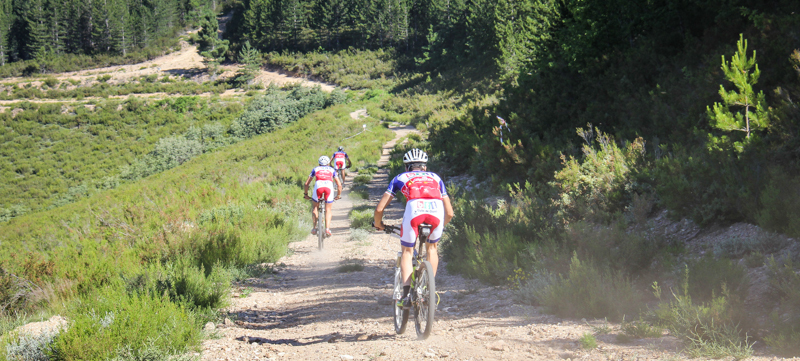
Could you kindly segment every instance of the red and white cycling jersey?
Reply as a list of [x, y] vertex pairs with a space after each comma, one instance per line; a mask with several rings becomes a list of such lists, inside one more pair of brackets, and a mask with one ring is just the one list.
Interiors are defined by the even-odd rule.
[[337, 176], [337, 171], [333, 167], [327, 166], [318, 166], [313, 169], [310, 176], [316, 178], [312, 199], [314, 202], [318, 202], [322, 199], [329, 203], [333, 203], [334, 199], [333, 193], [334, 185], [333, 179]]
[[432, 172], [412, 171], [399, 174], [391, 182], [386, 192], [394, 196], [399, 190], [408, 200], [421, 199], [441, 199], [447, 195], [444, 183], [438, 175]]
[[407, 199], [401, 230], [401, 245], [408, 247], [414, 247], [417, 237], [418, 226], [422, 223], [430, 224], [433, 228], [427, 242], [436, 244], [443, 234], [444, 218], [444, 205], [442, 199], [448, 197], [444, 183], [437, 174], [430, 172], [413, 171], [400, 174], [394, 178], [386, 192], [394, 196], [399, 190]]
[[331, 163], [334, 168], [338, 170], [340, 169], [344, 169], [346, 165], [346, 160], [349, 158], [346, 152], [340, 151], [338, 151], [334, 153], [333, 154]]

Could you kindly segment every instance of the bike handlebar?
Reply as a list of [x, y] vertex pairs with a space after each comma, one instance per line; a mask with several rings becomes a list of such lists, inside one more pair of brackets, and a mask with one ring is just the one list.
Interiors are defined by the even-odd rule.
[[[401, 227], [392, 225], [384, 224], [384, 228], [382, 231], [388, 234], [395, 234], [400, 235], [400, 233]], [[374, 223], [373, 221], [372, 226], [375, 227]]]

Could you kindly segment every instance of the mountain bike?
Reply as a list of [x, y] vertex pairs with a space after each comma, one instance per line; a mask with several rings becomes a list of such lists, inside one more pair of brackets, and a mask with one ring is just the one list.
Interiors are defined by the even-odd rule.
[[[323, 197], [318, 203], [317, 231], [318, 241], [318, 249], [321, 250], [323, 249], [324, 239], [329, 237], [331, 237], [327, 235], [326, 229], [327, 229], [325, 221], [325, 197]], [[340, 199], [340, 195], [336, 195], [336, 190], [332, 190], [334, 191], [334, 200]], [[304, 199], [314, 200], [310, 197], [305, 195]]]
[[[432, 265], [425, 259], [427, 247], [425, 245], [433, 227], [428, 224], [420, 224], [418, 228], [418, 237], [419, 251], [415, 250], [412, 262], [413, 270], [411, 276], [410, 291], [411, 309], [414, 313], [415, 327], [418, 338], [424, 340], [430, 336], [432, 329], [436, 307], [438, 302]], [[400, 272], [400, 259], [401, 253], [399, 253], [396, 262], [393, 303], [394, 313], [394, 324], [397, 334], [405, 333], [410, 310], [397, 306], [397, 300], [402, 298], [403, 282]], [[384, 225], [384, 231], [388, 234], [400, 234], [400, 227], [388, 225]]]

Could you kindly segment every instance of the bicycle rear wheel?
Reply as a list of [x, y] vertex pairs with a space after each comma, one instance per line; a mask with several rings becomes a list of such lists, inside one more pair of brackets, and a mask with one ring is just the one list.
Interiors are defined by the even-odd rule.
[[427, 339], [430, 335], [432, 330], [437, 301], [436, 297], [435, 280], [433, 274], [433, 268], [429, 261], [423, 261], [418, 270], [419, 272], [414, 285], [415, 301], [413, 306], [414, 310], [416, 333], [420, 339]]
[[[324, 222], [325, 216], [325, 207], [320, 205], [318, 213], [317, 229], [318, 241], [318, 249], [321, 250], [323, 249], [324, 238], [326, 234], [325, 221]], [[323, 204], [321, 200], [320, 204]]]

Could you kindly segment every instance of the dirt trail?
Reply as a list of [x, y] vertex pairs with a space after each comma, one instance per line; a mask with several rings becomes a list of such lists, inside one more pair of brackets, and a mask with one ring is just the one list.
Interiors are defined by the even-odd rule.
[[[80, 82], [81, 86], [90, 86], [98, 84], [96, 77], [106, 75], [112, 77], [106, 81], [110, 84], [122, 84], [143, 76], [157, 75], [160, 79], [165, 76], [190, 78], [199, 81], [208, 81], [207, 66], [203, 62], [203, 57], [199, 55], [197, 47], [181, 40], [181, 49], [145, 62], [128, 65], [122, 65], [48, 75], [62, 81], [69, 80]], [[291, 83], [299, 83], [305, 86], [319, 86], [326, 91], [331, 91], [336, 87], [326, 83], [296, 77], [278, 72], [261, 69], [260, 73], [256, 75], [255, 82], [265, 85], [274, 84], [280, 86]], [[4, 83], [15, 83], [26, 84], [32, 82], [34, 86], [42, 86], [42, 81], [24, 77], [11, 77], [0, 80]], [[234, 76], [241, 66], [237, 64], [221, 65], [223, 71], [219, 78], [226, 79]], [[75, 88], [74, 84], [67, 89]]]
[[[292, 253], [279, 261], [284, 264], [276, 275], [250, 280], [235, 287], [229, 320], [216, 326], [219, 337], [203, 342], [202, 360], [402, 360], [426, 358], [443, 358], [453, 360], [587, 359], [592, 360], [682, 359], [676, 339], [668, 336], [619, 344], [614, 339], [620, 327], [600, 320], [567, 320], [544, 314], [538, 308], [513, 303], [511, 292], [503, 287], [492, 287], [448, 273], [445, 267], [441, 267], [436, 282], [441, 298], [432, 335], [427, 341], [417, 341], [413, 326], [413, 315], [405, 335], [396, 335], [390, 318], [394, 260], [399, 248], [399, 239], [383, 234], [373, 233], [363, 242], [349, 240], [348, 210], [367, 201], [352, 201], [346, 188], [343, 199], [333, 205], [333, 236], [326, 240], [324, 251], [318, 251], [316, 238], [312, 236], [290, 245]], [[369, 204], [374, 206], [388, 183], [387, 169], [382, 169], [371, 182]], [[583, 334], [594, 332], [606, 325], [610, 333], [597, 336], [599, 348], [589, 351], [581, 350], [578, 341]], [[384, 147], [381, 165], [388, 163], [388, 154], [396, 141], [413, 130], [409, 128], [393, 128], [397, 136]], [[402, 210], [395, 203], [386, 213], [386, 223], [399, 224]], [[336, 268], [342, 264], [355, 262], [364, 265], [363, 272], [339, 273]]]

